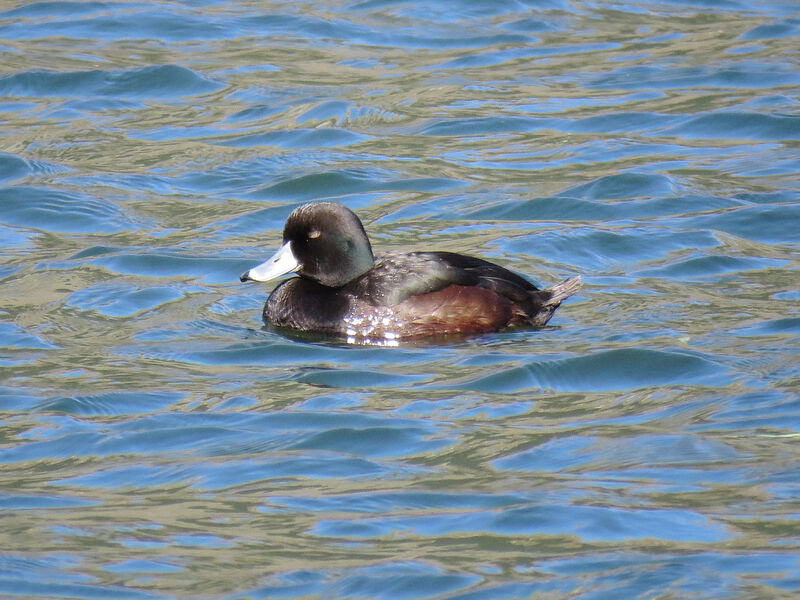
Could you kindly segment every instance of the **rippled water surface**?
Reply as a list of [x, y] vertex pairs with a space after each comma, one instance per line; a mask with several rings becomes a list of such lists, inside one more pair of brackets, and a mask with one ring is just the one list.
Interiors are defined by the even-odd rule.
[[[800, 10], [795, 2], [472, 1], [154, 2], [3, 2], [0, 6], [0, 464], [0, 596], [7, 598], [795, 598], [800, 590], [800, 282], [798, 252], [800, 237]], [[363, 218], [376, 250], [441, 249], [487, 257], [546, 285], [580, 273], [585, 288], [562, 306], [548, 328], [386, 348], [287, 338], [261, 327], [260, 313], [268, 288], [238, 282], [238, 274], [276, 250], [286, 215], [303, 201], [340, 200]]]

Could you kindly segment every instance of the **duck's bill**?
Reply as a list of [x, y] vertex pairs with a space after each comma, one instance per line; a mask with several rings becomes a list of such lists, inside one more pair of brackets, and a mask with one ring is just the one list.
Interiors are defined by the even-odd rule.
[[243, 273], [240, 277], [241, 282], [250, 281], [267, 282], [286, 274], [295, 272], [300, 269], [301, 265], [297, 260], [292, 251], [290, 242], [286, 242], [269, 260]]

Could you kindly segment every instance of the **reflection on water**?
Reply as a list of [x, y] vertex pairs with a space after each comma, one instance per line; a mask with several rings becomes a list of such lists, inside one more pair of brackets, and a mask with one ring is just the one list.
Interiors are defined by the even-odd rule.
[[[38, 2], [4, 6], [0, 16], [0, 290], [1, 515], [0, 596], [12, 598], [372, 597], [377, 598], [668, 597], [793, 597], [798, 592], [798, 334], [798, 95], [800, 71], [793, 59], [800, 23], [795, 3], [589, 3], [440, 0], [435, 2], [189, 3]], [[268, 289], [238, 283], [238, 274], [276, 249], [285, 217], [297, 204], [324, 198], [343, 202], [362, 216], [377, 251], [437, 249], [475, 254], [503, 264], [544, 285], [581, 273], [582, 293], [566, 302], [547, 328], [385, 348], [361, 347], [261, 329], [260, 313]]]

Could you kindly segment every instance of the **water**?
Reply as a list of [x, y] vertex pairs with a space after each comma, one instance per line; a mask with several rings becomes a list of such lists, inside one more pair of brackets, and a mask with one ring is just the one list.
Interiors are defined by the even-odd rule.
[[[800, 590], [799, 458], [800, 223], [799, 12], [795, 2], [350, 1], [323, 2], [4, 2], [0, 8], [0, 360], [4, 371], [0, 387], [0, 594], [5, 598], [791, 598]], [[432, 248], [470, 253], [504, 264], [545, 285], [581, 273], [586, 285], [542, 331], [515, 331], [434, 344], [381, 348], [292, 339], [261, 329], [260, 314], [267, 288], [238, 283], [238, 274], [272, 254], [286, 215], [302, 201], [340, 200], [362, 215], [376, 250]]]

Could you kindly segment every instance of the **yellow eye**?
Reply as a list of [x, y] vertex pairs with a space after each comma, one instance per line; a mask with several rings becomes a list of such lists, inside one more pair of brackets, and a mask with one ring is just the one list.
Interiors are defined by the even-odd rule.
[[320, 237], [321, 233], [319, 230], [312, 230], [308, 235], [308, 239], [315, 239]]

